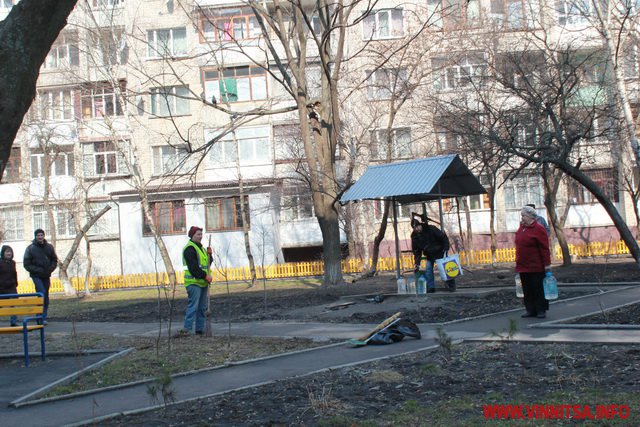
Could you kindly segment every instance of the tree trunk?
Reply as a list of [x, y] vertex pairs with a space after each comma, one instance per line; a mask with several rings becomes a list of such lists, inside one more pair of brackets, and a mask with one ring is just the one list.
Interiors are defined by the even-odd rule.
[[40, 68], [58, 35], [67, 22], [67, 18], [78, 0], [23, 0], [14, 6], [6, 19], [0, 22], [0, 90], [5, 96], [0, 97], [0, 168], [0, 182], [9, 158], [12, 145], [23, 119], [33, 100]]
[[[77, 232], [71, 247], [68, 252], [63, 261], [59, 262], [59, 276], [63, 284], [65, 295], [74, 295], [74, 290], [68, 276], [68, 268], [72, 260], [73, 259], [81, 241], [91, 227], [107, 212], [111, 209], [111, 206], [107, 205], [95, 215], [89, 219], [89, 221]], [[89, 243], [87, 239], [87, 248]]]
[[597, 185], [586, 175], [578, 169], [565, 163], [558, 163], [557, 166], [570, 176], [575, 179], [594, 195], [594, 197], [598, 200], [610, 217], [637, 264], [640, 268], [640, 248], [638, 244], [626, 223], [616, 208], [611, 201], [603, 192], [601, 188]]
[[[542, 168], [543, 174], [543, 180], [545, 192], [544, 200], [544, 204], [547, 210], [549, 222], [550, 222], [552, 234], [555, 234], [562, 252], [563, 262], [563, 266], [570, 266], [572, 262], [567, 240], [563, 230], [569, 207], [569, 202], [568, 197], [565, 212], [562, 217], [558, 217], [555, 202], [556, 201], [560, 183], [562, 178], [562, 171], [558, 170], [557, 173], [550, 171], [547, 164], [543, 164]], [[552, 236], [549, 236], [550, 240], [550, 247], [553, 243]], [[552, 246], [552, 257], [555, 252]]]
[[380, 227], [377, 234], [374, 239], [371, 260], [371, 266], [368, 273], [363, 277], [370, 277], [374, 276], [377, 270], [377, 265], [379, 257], [379, 251], [381, 242], [383, 241], [385, 236], [388, 222], [388, 218], [390, 207], [391, 202], [389, 200], [385, 200], [383, 206], [383, 213], [381, 221]]

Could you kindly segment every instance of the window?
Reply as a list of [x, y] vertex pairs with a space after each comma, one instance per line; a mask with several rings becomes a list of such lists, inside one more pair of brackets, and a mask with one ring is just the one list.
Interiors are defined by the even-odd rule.
[[[100, 82], [82, 90], [81, 101], [82, 115], [83, 119], [102, 118], [108, 116], [121, 116], [123, 113], [120, 102], [120, 95], [108, 82]], [[123, 93], [126, 89], [126, 82], [121, 81], [119, 91]]]
[[97, 8], [116, 7], [122, 7], [124, 4], [125, 0], [93, 0], [93, 6]]
[[[76, 229], [73, 212], [66, 207], [58, 205], [50, 205], [56, 229], [56, 237], [61, 238], [68, 238], [76, 236]], [[37, 205], [33, 207], [33, 229], [41, 228], [42, 229], [49, 234], [51, 234], [51, 227], [49, 223], [49, 215], [45, 205]]]
[[148, 58], [156, 58], [178, 56], [186, 55], [187, 51], [186, 32], [186, 28], [182, 27], [180, 28], [151, 30], [147, 32], [148, 52]]
[[237, 143], [240, 165], [269, 163], [271, 158], [270, 154], [269, 131], [269, 127], [257, 127], [253, 128], [240, 128], [235, 131], [235, 142], [233, 138], [233, 133], [226, 134], [212, 146], [211, 157], [212, 162], [216, 164], [235, 163], [236, 159], [235, 155], [236, 143]]
[[390, 99], [394, 95], [398, 97], [401, 97], [406, 89], [408, 82], [407, 70], [403, 68], [395, 69], [387, 69], [381, 68], [374, 71], [367, 71], [367, 97], [371, 100], [381, 100]]
[[20, 175], [21, 153], [20, 147], [12, 147], [11, 149], [10, 156], [5, 167], [4, 173], [2, 177], [2, 183], [16, 183], [20, 182]]
[[219, 102], [236, 102], [267, 99], [267, 86], [266, 71], [260, 67], [253, 67], [245, 66], [225, 69], [221, 72], [216, 70], [205, 70], [203, 73], [206, 100], [214, 99]]
[[151, 114], [160, 117], [186, 115], [190, 114], [190, 100], [187, 98], [191, 95], [187, 86], [175, 86], [173, 87], [169, 87], [155, 88], [151, 89]]
[[311, 193], [308, 191], [300, 191], [300, 194], [290, 194], [282, 196], [280, 222], [286, 222], [306, 219], [314, 217], [314, 211]]
[[92, 47], [94, 52], [91, 58], [95, 63], [94, 66], [108, 66], [118, 64], [126, 64], [128, 57], [128, 49], [124, 29], [115, 27], [110, 27], [97, 30], [91, 36]]
[[537, 143], [537, 136], [538, 134], [535, 122], [530, 116], [522, 115], [511, 117], [510, 132], [511, 140], [520, 147], [535, 147]]
[[187, 173], [193, 165], [190, 161], [189, 154], [185, 145], [173, 146], [167, 146], [153, 147], [153, 159], [154, 175]]
[[462, 144], [462, 139], [460, 135], [443, 128], [436, 128], [436, 139], [439, 149], [443, 152], [457, 152]]
[[640, 76], [640, 47], [634, 45], [630, 45], [623, 49], [623, 57], [622, 61], [625, 79], [632, 80], [637, 80]]
[[518, 209], [527, 204], [533, 204], [537, 206], [542, 206], [544, 201], [544, 192], [541, 175], [529, 174], [521, 174], [516, 177], [504, 183], [504, 189], [505, 205], [507, 209]]
[[299, 124], [282, 124], [273, 126], [273, 134], [276, 160], [288, 160], [305, 159], [305, 155], [301, 132]]
[[111, 206], [111, 209], [102, 215], [93, 226], [89, 230], [87, 234], [97, 236], [117, 236], [119, 233], [119, 220], [118, 205], [114, 202], [90, 202], [88, 208], [87, 217], [87, 221], [107, 206]]
[[[151, 215], [159, 234], [182, 234], [186, 232], [186, 218], [184, 200], [169, 201], [155, 202], [150, 203]], [[148, 222], [143, 214], [143, 235], [148, 236], [152, 234]]]
[[[619, 202], [619, 187], [617, 171], [611, 167], [607, 169], [602, 169], [584, 170], [583, 172], [601, 188], [607, 198], [614, 202]], [[572, 204], [595, 204], [599, 203], [593, 194], [591, 193], [581, 184], [574, 180], [571, 180], [568, 185], [569, 199]]]
[[450, 63], [446, 60], [442, 59], [433, 59], [433, 67], [435, 71], [435, 75], [434, 88], [438, 91], [448, 90], [471, 87], [474, 86], [479, 87], [483, 87], [485, 82], [487, 68], [486, 63], [482, 54], [477, 54], [473, 55], [465, 55], [454, 63]]
[[558, 23], [561, 25], [575, 25], [586, 24], [590, 15], [593, 13], [591, 0], [555, 0], [556, 11], [558, 18]]
[[[398, 219], [410, 219], [412, 212], [422, 213], [422, 204], [406, 204], [402, 205], [397, 205], [397, 213]], [[374, 200], [374, 216], [376, 220], [381, 221], [384, 210], [384, 201], [380, 200]], [[393, 220], [393, 207], [394, 206], [390, 205], [388, 218], [388, 222]]]
[[85, 176], [90, 177], [112, 176], [117, 175], [123, 175], [127, 173], [126, 165], [123, 153], [119, 151], [116, 145], [113, 141], [102, 141], [83, 145], [84, 163], [84, 170]]
[[[490, 208], [489, 197], [489, 193], [479, 195], [467, 196], [467, 200], [468, 204], [470, 210], [481, 210]], [[485, 188], [488, 186], [489, 182], [488, 176], [482, 174], [479, 178], [480, 182]], [[449, 200], [455, 200], [454, 198]]]
[[[229, 198], [223, 198], [209, 199], [205, 200], [206, 228], [207, 231], [218, 231], [242, 229], [243, 226], [240, 203], [240, 197], [231, 197]], [[245, 212], [249, 215], [249, 208], [248, 197], [245, 196], [244, 205]]]
[[50, 164], [50, 176], [70, 176], [74, 175], [74, 168], [73, 147], [68, 146], [66, 147], [54, 147], [46, 157], [42, 149], [35, 149], [31, 150], [31, 155], [30, 159], [31, 167], [31, 177], [34, 178], [44, 177], [45, 162], [47, 157]]
[[381, 160], [387, 160], [387, 150], [390, 149], [391, 160], [412, 157], [411, 148], [411, 132], [410, 128], [398, 128], [392, 130], [390, 139], [386, 129], [381, 129], [370, 131], [371, 143], [371, 155], [372, 159]]
[[43, 64], [43, 69], [52, 69], [79, 65], [79, 47], [77, 33], [73, 32], [68, 32], [61, 34], [52, 46]]
[[14, 3], [18, 0], [0, 0], [0, 10], [9, 10], [13, 7]]
[[263, 33], [251, 8], [245, 6], [244, 8], [222, 9], [204, 12], [200, 17], [200, 31], [204, 40], [221, 42], [226, 41], [236, 41], [258, 37]]
[[0, 209], [1, 228], [0, 229], [0, 240], [5, 241], [10, 241], [23, 240], [24, 230], [24, 215], [22, 207], [9, 207]]
[[47, 89], [45, 90], [39, 90], [33, 109], [31, 110], [32, 114], [31, 118], [34, 120], [60, 121], [73, 120], [75, 117], [75, 105], [80, 92], [69, 89]]
[[363, 23], [363, 37], [367, 40], [376, 40], [403, 36], [404, 32], [403, 23], [403, 9], [385, 9], [372, 12], [372, 13], [364, 18]]

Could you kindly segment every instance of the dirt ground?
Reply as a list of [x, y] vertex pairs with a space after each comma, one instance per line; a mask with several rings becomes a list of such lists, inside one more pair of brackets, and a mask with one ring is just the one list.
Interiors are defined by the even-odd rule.
[[[301, 378], [286, 380], [213, 398], [177, 405], [142, 415], [122, 417], [96, 424], [107, 426], [391, 426], [486, 426], [488, 421], [483, 417], [483, 404], [589, 405], [606, 404], [628, 405], [632, 409], [632, 418], [591, 425], [640, 425], [640, 347], [636, 345], [596, 345], [523, 344], [506, 341], [491, 343], [467, 343], [451, 346], [443, 342], [438, 350], [418, 353]], [[217, 321], [223, 321], [230, 317], [234, 321], [264, 320], [376, 322], [401, 308], [415, 322], [439, 322], [521, 306], [521, 301], [514, 296], [512, 265], [495, 268], [475, 268], [458, 281], [458, 292], [452, 293], [441, 290], [425, 298], [390, 296], [396, 289], [394, 275], [387, 274], [339, 287], [325, 288], [311, 285], [306, 289], [267, 289], [266, 296], [262, 291], [250, 290], [214, 297], [212, 301]], [[614, 260], [582, 261], [566, 268], [557, 266], [552, 270], [560, 283], [593, 283], [597, 285], [583, 288], [576, 286], [561, 288], [560, 297], [565, 298], [608, 288], [606, 282], [640, 282], [640, 269], [628, 258]], [[92, 311], [86, 320], [81, 312], [78, 320], [127, 321], [150, 321], [150, 316], [166, 316], [166, 307], [159, 309], [156, 301], [132, 301], [132, 305], [125, 308]], [[608, 316], [609, 320], [623, 323], [638, 323], [639, 307], [635, 304]], [[487, 294], [471, 296], [465, 290], [484, 286]], [[535, 425], [575, 425], [575, 421], [551, 421], [547, 424], [536, 421]], [[346, 308], [333, 310], [327, 308], [343, 302], [356, 302]], [[368, 301], [374, 295], [386, 295], [382, 304]], [[184, 311], [184, 301], [179, 301], [175, 313]]]
[[[398, 311], [402, 311], [405, 316], [416, 322], [438, 323], [456, 319], [521, 307], [523, 302], [514, 295], [513, 282], [514, 274], [512, 265], [501, 265], [495, 268], [487, 267], [475, 267], [468, 270], [458, 281], [458, 291], [452, 294], [442, 288], [426, 297], [404, 296], [394, 296], [396, 285], [394, 274], [389, 273], [330, 288], [310, 284], [307, 288], [287, 289], [270, 287], [268, 281], [266, 292], [262, 290], [262, 283], [248, 290], [213, 297], [212, 304], [214, 321], [223, 322], [229, 319], [235, 322], [263, 320], [318, 321], [325, 322], [376, 323]], [[554, 266], [553, 271], [559, 283], [640, 282], [640, 269], [627, 257], [607, 259], [582, 260], [569, 267]], [[73, 320], [82, 321], [148, 322], [168, 318], [169, 304], [165, 301], [161, 304], [152, 300], [133, 301], [125, 307], [79, 311]], [[577, 287], [560, 288], [560, 298], [567, 298], [594, 292], [597, 288], [581, 289]], [[180, 299], [175, 302], [173, 311], [175, 320], [180, 321], [186, 306], [186, 299]], [[471, 287], [493, 288], [491, 292], [472, 296], [464, 291]], [[374, 295], [386, 295], [381, 304], [369, 301]], [[330, 309], [336, 305], [350, 302], [355, 303], [344, 308]], [[347, 281], [355, 281], [350, 276]]]

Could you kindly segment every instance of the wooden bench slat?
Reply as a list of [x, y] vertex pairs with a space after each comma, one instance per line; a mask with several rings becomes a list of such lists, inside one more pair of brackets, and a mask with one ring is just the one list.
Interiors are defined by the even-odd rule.
[[[10, 327], [0, 327], [0, 334], [11, 334], [22, 333], [23, 331], [23, 327], [21, 326], [17, 326], [13, 327], [9, 326]], [[34, 330], [41, 329], [45, 326], [41, 325], [28, 325], [27, 328], [28, 331], [32, 331]]]
[[30, 307], [14, 307], [0, 308], [0, 316], [8, 316], [17, 315], [17, 316], [33, 314], [43, 314], [43, 306], [32, 306]]
[[0, 299], [0, 307], [20, 306], [39, 305], [44, 305], [44, 297], [31, 296], [33, 297], [10, 298], [6, 298]]

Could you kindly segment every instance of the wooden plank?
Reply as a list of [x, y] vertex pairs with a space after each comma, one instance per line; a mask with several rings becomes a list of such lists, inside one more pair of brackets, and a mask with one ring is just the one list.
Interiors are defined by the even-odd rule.
[[[0, 327], [0, 334], [13, 334], [22, 333], [23, 331], [23, 327], [21, 326], [17, 326], [13, 327]], [[31, 331], [41, 329], [45, 326], [41, 325], [28, 325], [26, 330]]]
[[42, 305], [44, 304], [44, 298], [36, 296], [28, 296], [30, 297], [6, 298], [0, 299], [0, 307], [17, 306]]
[[398, 312], [385, 320], [368, 333], [355, 340], [352, 340], [352, 343], [359, 343], [364, 342], [373, 335], [393, 322], [401, 316], [402, 312]]
[[16, 315], [18, 316], [32, 314], [43, 314], [43, 306], [31, 306], [29, 307], [10, 307], [0, 308], [0, 316], [11, 316]]

